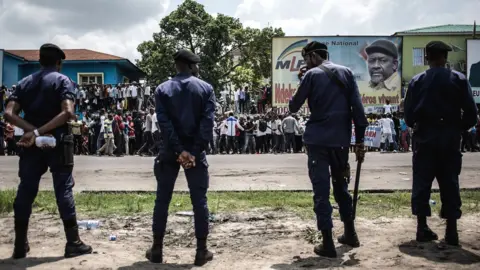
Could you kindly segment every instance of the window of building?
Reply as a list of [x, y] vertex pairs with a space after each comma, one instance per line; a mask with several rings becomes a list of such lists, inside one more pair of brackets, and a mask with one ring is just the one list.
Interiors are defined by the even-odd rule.
[[423, 66], [427, 65], [425, 58], [425, 48], [413, 48], [413, 66]]
[[102, 73], [78, 73], [78, 78], [79, 84], [104, 84], [104, 74]]

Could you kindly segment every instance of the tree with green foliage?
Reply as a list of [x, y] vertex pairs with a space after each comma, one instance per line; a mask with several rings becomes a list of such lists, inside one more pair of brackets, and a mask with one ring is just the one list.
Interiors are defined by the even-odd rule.
[[215, 17], [205, 11], [204, 6], [192, 0], [185, 0], [178, 8], [160, 21], [160, 32], [153, 34], [153, 40], [143, 42], [137, 47], [143, 58], [137, 61], [137, 65], [146, 72], [148, 81], [155, 83], [159, 83], [166, 80], [175, 74], [175, 70], [172, 58], [173, 53], [180, 48], [187, 48], [201, 57], [200, 69], [200, 77], [211, 84], [217, 92], [227, 84], [251, 80], [250, 84], [254, 87], [261, 82], [261, 78], [271, 78], [271, 41], [273, 37], [285, 36], [281, 28], [267, 27], [263, 29], [256, 29], [243, 26], [239, 19], [220, 14]]

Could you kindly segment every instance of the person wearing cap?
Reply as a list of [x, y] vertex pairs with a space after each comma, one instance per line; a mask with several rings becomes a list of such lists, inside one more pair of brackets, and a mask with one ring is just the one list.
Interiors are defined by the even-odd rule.
[[367, 56], [367, 64], [370, 77], [370, 88], [376, 91], [397, 91], [401, 89], [401, 78], [398, 72], [398, 50], [396, 45], [391, 41], [384, 39], [380, 39], [375, 41], [365, 49]]
[[197, 249], [194, 264], [200, 266], [213, 259], [213, 255], [207, 248], [207, 238], [209, 231], [209, 214], [206, 196], [209, 184], [208, 164], [205, 151], [214, 134], [212, 134], [215, 109], [215, 95], [211, 85], [197, 78], [199, 57], [190, 51], [181, 49], [173, 55], [177, 72], [176, 76], [158, 86], [155, 91], [156, 114], [163, 141], [159, 148], [159, 153], [154, 163], [154, 172], [157, 182], [157, 189], [152, 227], [153, 233], [153, 245], [146, 253], [147, 260], [156, 263], [163, 263], [163, 242], [167, 221], [169, 204], [171, 200], [175, 182], [181, 165], [183, 167], [187, 180], [194, 214], [195, 230], [195, 235], [197, 239]]
[[426, 45], [426, 59], [430, 67], [428, 70], [413, 77], [409, 84], [404, 103], [404, 118], [407, 125], [414, 129], [413, 138], [414, 149], [412, 166], [413, 172], [413, 181], [411, 203], [413, 215], [417, 215], [417, 226], [416, 241], [423, 242], [437, 240], [438, 236], [427, 226], [427, 217], [431, 216], [431, 209], [429, 204], [432, 182], [436, 178], [440, 189], [441, 199], [441, 217], [447, 220], [445, 239], [446, 244], [453, 245], [458, 245], [457, 221], [461, 216], [461, 201], [459, 187], [459, 176], [462, 164], [462, 155], [460, 151], [460, 142], [462, 132], [471, 128], [477, 123], [477, 108], [473, 98], [471, 88], [466, 78], [462, 73], [446, 68], [448, 52], [452, 50], [448, 45], [440, 41], [432, 41]]
[[[50, 169], [54, 184], [54, 189], [58, 208], [65, 230], [67, 240], [64, 257], [73, 257], [85, 254], [92, 253], [92, 248], [81, 241], [79, 236], [73, 192], [74, 180], [72, 175], [73, 167], [73, 137], [68, 126], [67, 122], [75, 117], [74, 110], [74, 87], [72, 81], [66, 76], [60, 73], [62, 62], [65, 58], [64, 52], [54, 44], [46, 44], [41, 46], [39, 53], [41, 70], [34, 73], [22, 79], [18, 84], [15, 91], [8, 100], [5, 116], [6, 120], [25, 131], [18, 144], [21, 149], [19, 164], [19, 172], [20, 182], [14, 203], [15, 235], [13, 259], [25, 258], [30, 249], [27, 238], [29, 220], [32, 210], [32, 205], [38, 192], [40, 179], [45, 172]], [[52, 148], [46, 147], [37, 147], [35, 143], [36, 138], [42, 136], [53, 136], [56, 140], [56, 146]], [[18, 115], [23, 110], [24, 114], [23, 119]]]
[[344, 223], [344, 235], [338, 238], [338, 242], [355, 247], [359, 247], [359, 241], [354, 226], [353, 207], [352, 198], [348, 192], [349, 172], [348, 158], [352, 132], [352, 118], [354, 123], [356, 140], [355, 151], [358, 161], [363, 162], [365, 153], [364, 138], [366, 128], [368, 124], [354, 75], [351, 70], [346, 67], [335, 64], [328, 60], [327, 45], [314, 41], [307, 44], [301, 52], [308, 69], [302, 78], [299, 88], [289, 103], [289, 109], [292, 114], [298, 112], [306, 100], [311, 114], [304, 133], [304, 142], [307, 148], [309, 176], [312, 183], [314, 195], [314, 208], [317, 218], [317, 226], [323, 235], [322, 244], [314, 248], [314, 252], [318, 255], [328, 257], [337, 257], [332, 235], [332, 207], [329, 200], [330, 192], [330, 171], [331, 171], [334, 196], [338, 204], [341, 219]]

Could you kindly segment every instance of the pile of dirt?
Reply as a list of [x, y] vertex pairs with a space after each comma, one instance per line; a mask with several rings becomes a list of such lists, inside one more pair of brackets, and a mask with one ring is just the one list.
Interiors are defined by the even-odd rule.
[[[439, 269], [480, 269], [480, 231], [478, 215], [464, 217], [459, 225], [462, 248], [449, 247], [443, 250], [435, 243], [419, 244], [412, 240], [415, 234], [415, 220], [407, 218], [388, 219], [384, 218], [373, 220], [357, 219], [357, 228], [362, 246], [356, 249], [338, 245], [337, 250], [339, 257], [335, 259], [320, 258], [313, 253], [313, 243], [319, 240], [314, 230], [315, 220], [305, 221], [289, 213], [257, 211], [232, 215], [218, 215], [213, 219], [209, 241], [210, 248], [215, 254], [214, 260], [200, 269], [273, 269], [280, 270], [333, 268], [347, 266], [352, 269], [410, 269], [414, 268]], [[64, 235], [60, 219], [56, 216], [39, 214], [32, 217], [29, 235], [31, 250], [28, 258], [15, 261], [10, 259], [13, 243], [13, 217], [0, 218], [0, 269], [67, 269], [71, 270], [88, 269], [118, 269], [123, 270], [146, 269], [191, 269], [195, 250], [195, 244], [192, 217], [175, 215], [170, 217], [165, 242], [165, 265], [155, 265], [148, 263], [144, 257], [145, 251], [152, 242], [150, 216], [127, 217], [114, 217], [100, 220], [101, 226], [97, 229], [81, 231], [82, 239], [94, 247], [95, 254], [69, 259], [63, 259]], [[439, 235], [443, 235], [444, 223], [437, 218], [431, 218], [430, 225]], [[336, 220], [335, 225], [335, 234], [339, 237], [344, 227]], [[111, 233], [117, 236], [116, 242], [108, 240]]]

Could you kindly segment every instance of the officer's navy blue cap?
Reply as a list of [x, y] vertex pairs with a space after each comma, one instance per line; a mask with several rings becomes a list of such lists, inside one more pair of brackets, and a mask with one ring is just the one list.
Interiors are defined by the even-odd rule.
[[40, 53], [48, 51], [53, 51], [57, 53], [60, 58], [60, 59], [64, 60], [66, 58], [65, 54], [57, 45], [49, 43], [45, 43], [47, 44], [43, 44], [40, 48]]
[[184, 49], [180, 49], [180, 50], [176, 52], [173, 56], [173, 57], [175, 61], [180, 61], [185, 62], [189, 64], [196, 64], [200, 62], [200, 57], [192, 52], [188, 50]]
[[317, 51], [324, 50], [322, 51], [327, 51], [328, 49], [327, 45], [326, 44], [315, 41], [313, 41], [309, 43], [302, 49], [302, 56], [304, 56], [310, 53]]
[[441, 41], [430, 41], [426, 46], [426, 50], [428, 51], [432, 51], [447, 52], [452, 51], [452, 48], [448, 45], [445, 43]]
[[381, 39], [375, 41], [369, 46], [365, 49], [366, 53], [369, 55], [373, 53], [381, 53], [394, 57], [396, 60], [398, 57], [398, 50], [396, 45], [391, 41], [385, 39]]

